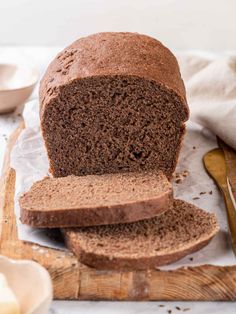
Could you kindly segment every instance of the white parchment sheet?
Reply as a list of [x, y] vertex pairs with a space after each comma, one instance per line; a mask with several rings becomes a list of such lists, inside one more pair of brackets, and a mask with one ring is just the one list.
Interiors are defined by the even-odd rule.
[[[189, 175], [179, 184], [174, 183], [174, 187], [175, 197], [188, 201], [210, 212], [214, 212], [217, 216], [221, 229], [217, 236], [211, 242], [208, 246], [196, 253], [186, 257], [180, 261], [168, 266], [162, 268], [166, 269], [173, 269], [182, 266], [191, 266], [204, 264], [223, 265], [234, 265], [236, 260], [230, 247], [230, 241], [227, 230], [227, 225], [224, 204], [216, 186], [206, 173], [203, 166], [202, 158], [205, 153], [217, 146], [215, 138], [208, 130], [189, 121], [187, 125], [187, 130], [177, 170], [177, 172], [189, 171]], [[11, 153], [11, 165], [16, 171], [16, 179], [15, 210], [17, 219], [18, 233], [20, 239], [43, 245], [49, 247], [64, 249], [63, 243], [53, 241], [48, 235], [48, 231], [40, 229], [34, 229], [21, 224], [19, 219], [20, 211], [18, 199], [21, 194], [29, 189], [34, 182], [48, 175], [48, 162], [47, 157], [39, 127], [38, 100], [34, 100], [26, 104], [24, 112], [25, 128], [20, 135]], [[204, 194], [200, 194], [200, 192], [207, 192]], [[195, 196], [200, 198], [194, 200]], [[212, 190], [212, 194], [208, 193]]]

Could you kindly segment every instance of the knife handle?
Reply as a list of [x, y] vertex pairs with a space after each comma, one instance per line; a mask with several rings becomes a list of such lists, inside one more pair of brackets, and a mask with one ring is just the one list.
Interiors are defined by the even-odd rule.
[[226, 208], [227, 218], [228, 220], [229, 230], [230, 228], [232, 246], [235, 256], [236, 254], [236, 209], [235, 209], [232, 201], [231, 198], [228, 187], [224, 187], [222, 190], [223, 195], [224, 197]]

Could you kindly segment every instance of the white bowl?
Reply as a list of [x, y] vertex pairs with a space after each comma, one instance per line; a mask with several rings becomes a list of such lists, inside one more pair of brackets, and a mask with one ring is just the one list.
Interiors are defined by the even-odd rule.
[[52, 300], [53, 295], [52, 288], [52, 284], [49, 273], [48, 274], [47, 270], [37, 263], [29, 260], [13, 260], [6, 257], [0, 255], [0, 272], [4, 274], [10, 287], [15, 295], [20, 305], [22, 314], [44, 314], [48, 313], [49, 307]]
[[39, 74], [37, 70], [24, 65], [8, 64], [0, 64], [0, 113], [5, 113], [13, 111], [16, 107], [24, 103], [28, 99], [32, 92], [39, 78]]

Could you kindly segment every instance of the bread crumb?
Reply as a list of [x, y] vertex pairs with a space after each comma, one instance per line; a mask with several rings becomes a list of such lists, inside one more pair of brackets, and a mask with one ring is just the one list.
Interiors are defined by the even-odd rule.
[[198, 197], [194, 197], [191, 199], [196, 200], [201, 199]]
[[212, 195], [214, 193], [211, 191], [209, 191], [209, 194]]
[[5, 140], [6, 142], [7, 140], [7, 135], [6, 134], [2, 134], [2, 135]]
[[181, 309], [181, 308], [177, 306], [175, 307], [179, 312]]
[[193, 149], [196, 149], [195, 145], [194, 147], [193, 145]]
[[176, 172], [174, 175], [174, 177], [175, 183], [180, 184], [178, 183], [182, 183], [184, 179], [188, 176], [189, 173], [188, 170], [185, 170], [181, 172]]
[[189, 173], [186, 169], [183, 173], [183, 176], [186, 177], [190, 174]]
[[185, 312], [191, 310], [190, 308], [185, 308], [181, 311]]
[[192, 261], [193, 261], [193, 257], [190, 257], [189, 260]]
[[206, 192], [201, 192], [198, 194], [202, 195], [206, 194]]
[[177, 184], [182, 183], [182, 180], [179, 178], [175, 180], [175, 184], [176, 182]]
[[167, 313], [170, 314], [172, 313], [172, 310], [168, 310]]
[[161, 304], [160, 303], [159, 307], [165, 307], [165, 305]]

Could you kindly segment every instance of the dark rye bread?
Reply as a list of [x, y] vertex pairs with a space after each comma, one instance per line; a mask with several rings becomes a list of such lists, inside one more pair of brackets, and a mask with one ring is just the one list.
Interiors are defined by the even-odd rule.
[[128, 224], [122, 224], [116, 225], [70, 229], [64, 229], [63, 231], [68, 248], [72, 250], [78, 257], [80, 262], [99, 269], [134, 269], [139, 270], [153, 268], [175, 262], [183, 257], [200, 249], [205, 246], [209, 242], [219, 229], [215, 215], [206, 212], [189, 203], [179, 200], [174, 200], [174, 207], [156, 218]]
[[175, 169], [185, 128], [184, 123], [188, 118], [189, 114], [184, 86], [177, 61], [173, 54], [157, 40], [147, 36], [134, 33], [99, 33], [78, 40], [62, 51], [49, 66], [40, 84], [40, 105], [41, 127], [49, 159], [51, 173], [56, 177], [71, 175], [99, 174], [156, 169], [161, 170], [170, 178]]
[[25, 193], [20, 199], [21, 215], [21, 219], [22, 223], [27, 224], [33, 227], [42, 227], [53, 228], [58, 227], [89, 226], [130, 222], [153, 217], [161, 213], [173, 204], [172, 187], [163, 173], [159, 172], [147, 173], [138, 173], [108, 174], [103, 175], [73, 176], [58, 178], [46, 178], [33, 184], [29, 192]]

